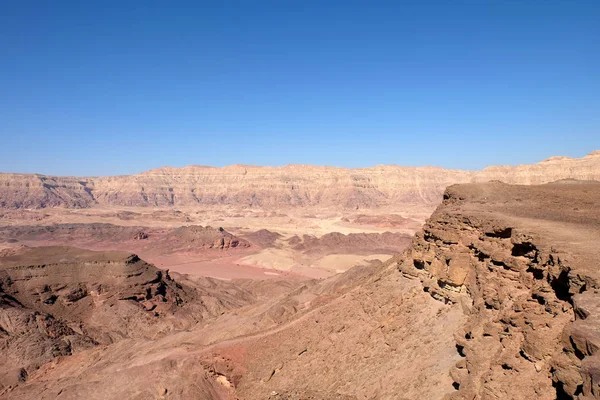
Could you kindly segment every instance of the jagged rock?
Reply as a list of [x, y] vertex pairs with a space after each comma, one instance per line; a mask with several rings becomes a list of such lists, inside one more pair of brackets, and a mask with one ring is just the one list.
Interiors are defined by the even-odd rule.
[[135, 240], [143, 240], [148, 238], [149, 236], [148, 234], [142, 231], [140, 231], [136, 233], [133, 238]]
[[183, 285], [137, 256], [120, 252], [96, 252], [68, 247], [23, 248], [0, 256], [0, 361], [0, 378], [0, 394], [4, 387], [13, 387], [42, 365], [59, 356], [69, 356], [100, 344], [107, 345], [128, 338], [155, 338], [177, 329], [189, 328], [201, 321], [221, 315], [225, 310], [247, 304], [253, 298], [250, 294], [227, 283], [205, 279], [203, 288], [186, 281]]
[[[437, 301], [465, 304], [470, 315], [463, 332], [456, 332], [457, 350], [467, 360], [450, 370], [457, 392], [448, 396], [451, 400], [489, 397], [518, 399], [537, 398], [600, 398], [598, 383], [600, 336], [600, 271], [594, 264], [600, 255], [597, 244], [600, 237], [600, 183], [560, 183], [528, 187], [511, 186], [500, 183], [475, 185], [458, 185], [447, 188], [443, 203], [426, 223], [422, 234], [416, 234], [412, 245], [398, 265], [404, 276], [419, 277], [425, 290]], [[582, 209], [588, 209], [584, 220], [577, 211]], [[558, 242], [563, 250], [555, 249]]]

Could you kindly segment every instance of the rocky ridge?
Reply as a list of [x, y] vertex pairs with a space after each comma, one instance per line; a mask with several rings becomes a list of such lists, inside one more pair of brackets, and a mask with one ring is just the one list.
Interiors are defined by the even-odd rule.
[[310, 254], [341, 254], [345, 253], [366, 254], [372, 254], [377, 253], [393, 255], [402, 251], [411, 243], [411, 236], [406, 234], [389, 232], [379, 233], [352, 233], [345, 235], [338, 232], [332, 232], [319, 237], [312, 235], [294, 236], [288, 240], [293, 249]]
[[20, 226], [12, 226], [0, 227], [0, 241], [11, 242], [45, 241], [54, 244], [68, 245], [74, 241], [92, 244], [102, 242], [115, 246], [128, 243], [138, 250], [153, 249], [168, 253], [180, 250], [223, 250], [249, 247], [250, 243], [246, 240], [233, 235], [222, 228], [214, 228], [209, 226], [189, 225], [173, 228], [162, 229], [137, 226], [123, 226], [104, 223], [67, 224]]
[[207, 279], [191, 282], [178, 275], [178, 282], [166, 271], [162, 271], [141, 260], [135, 255], [119, 252], [95, 252], [68, 247], [22, 248], [4, 250], [0, 256], [0, 368], [0, 394], [24, 382], [39, 368], [57, 357], [70, 356], [93, 347], [110, 345], [125, 339], [137, 339], [144, 340], [160, 338], [172, 332], [190, 328], [201, 322], [217, 316], [225, 311], [251, 303], [255, 299], [250, 293], [229, 283]]
[[221, 168], [194, 166], [179, 168], [164, 167], [135, 175], [91, 178], [53, 177], [35, 174], [0, 174], [0, 208], [26, 208], [61, 207], [82, 208], [99, 206], [142, 206], [155, 207], [209, 205], [259, 206], [265, 208], [317, 206], [367, 209], [400, 204], [436, 204], [447, 186], [458, 183], [483, 182], [497, 180], [513, 184], [541, 184], [562, 179], [600, 180], [600, 152], [593, 152], [582, 158], [554, 157], [533, 165], [505, 166], [488, 167], [480, 171], [466, 171], [427, 167], [378, 166], [370, 168], [353, 169], [304, 165], [290, 165], [282, 167], [263, 167], [236, 165]]
[[498, 398], [524, 399], [533, 398], [581, 399], [600, 398], [600, 362], [598, 350], [600, 346], [600, 269], [598, 264], [600, 228], [600, 183], [565, 182], [528, 188], [497, 183], [451, 186], [446, 192], [443, 203], [432, 216], [398, 265], [404, 276], [420, 280], [424, 291], [440, 302], [460, 305], [469, 319], [455, 335], [457, 353], [462, 357], [450, 371], [456, 391], [446, 397], [450, 399]]

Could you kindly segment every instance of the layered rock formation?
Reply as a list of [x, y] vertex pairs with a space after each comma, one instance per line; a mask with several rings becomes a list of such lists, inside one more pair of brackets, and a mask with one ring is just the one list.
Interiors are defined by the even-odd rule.
[[14, 226], [0, 227], [0, 242], [44, 242], [54, 244], [68, 245], [74, 242], [96, 245], [103, 243], [103, 247], [121, 247], [126, 244], [136, 251], [152, 249], [164, 254], [184, 250], [221, 250], [250, 247], [250, 242], [233, 235], [222, 228], [205, 227], [197, 225], [182, 226], [178, 228], [157, 229], [148, 227], [122, 226], [103, 223], [95, 223], [85, 224], [59, 224], [48, 226]]
[[100, 345], [109, 345], [127, 339], [156, 339], [176, 330], [188, 329], [200, 322], [219, 315], [225, 311], [248, 304], [255, 299], [250, 293], [225, 282], [214, 281], [209, 278], [193, 283], [182, 278], [181, 283], [175, 281], [168, 272], [162, 271], [130, 254], [118, 252], [95, 252], [67, 247], [40, 247], [4, 250], [0, 256], [0, 357], [0, 398], [4, 391], [23, 383], [39, 368], [57, 357], [69, 356]]
[[303, 165], [290, 165], [282, 167], [261, 167], [237, 165], [221, 168], [193, 166], [182, 168], [164, 167], [136, 175], [92, 178], [51, 177], [40, 175], [12, 174], [0, 174], [0, 207], [9, 208], [74, 207], [91, 207], [97, 205], [122, 206], [188, 206], [214, 204], [224, 204], [270, 208], [305, 206], [331, 206], [349, 208], [369, 208], [406, 203], [421, 204], [436, 204], [445, 189], [450, 184], [497, 180], [514, 184], [539, 184], [563, 179], [600, 180], [600, 152], [596, 151], [583, 158], [554, 157], [534, 165], [521, 165], [514, 167], [491, 167], [478, 171], [449, 170], [431, 167], [418, 168], [393, 166], [379, 166], [370, 168], [352, 169]]
[[36, 208], [55, 207], [60, 206], [74, 208], [86, 208], [92, 206], [96, 203], [88, 185], [92, 183], [89, 179], [81, 179], [70, 177], [52, 177], [36, 174], [0, 174], [0, 207], [7, 208]]
[[455, 335], [457, 353], [463, 358], [450, 370], [456, 392], [447, 397], [452, 399], [497, 398], [523, 399], [540, 398], [576, 399], [600, 398], [600, 318], [600, 246], [600, 183], [568, 182], [521, 188], [498, 183], [452, 186], [446, 192], [444, 201], [432, 216], [398, 265], [405, 277], [420, 279], [425, 291], [441, 302], [461, 305], [468, 317], [467, 322]]

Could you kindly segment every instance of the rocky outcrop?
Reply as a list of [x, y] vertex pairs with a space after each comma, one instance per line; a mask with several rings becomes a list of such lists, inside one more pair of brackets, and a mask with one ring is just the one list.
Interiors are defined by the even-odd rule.
[[[410, 219], [395, 214], [379, 215], [368, 215], [360, 214], [355, 217], [352, 222], [355, 224], [394, 228], [407, 226], [410, 221]], [[343, 222], [350, 222], [348, 220]]]
[[244, 237], [254, 244], [261, 247], [266, 248], [276, 247], [276, 241], [282, 238], [284, 236], [276, 232], [272, 232], [266, 229], [260, 229], [260, 230], [246, 234]]
[[97, 204], [92, 194], [89, 186], [91, 183], [89, 179], [82, 179], [71, 177], [53, 177], [36, 174], [0, 174], [0, 208], [41, 208], [52, 207], [87, 208]]
[[297, 235], [290, 238], [289, 243], [293, 249], [309, 254], [318, 254], [322, 255], [350, 253], [353, 254], [395, 254], [404, 250], [411, 242], [411, 236], [406, 234], [389, 232], [379, 233], [351, 233], [346, 235], [338, 232], [332, 232], [318, 237], [311, 235], [303, 235], [301, 240]]
[[175, 281], [167, 271], [158, 270], [135, 255], [119, 252], [95, 252], [67, 247], [39, 247], [12, 249], [0, 253], [0, 359], [0, 393], [26, 381], [31, 374], [47, 362], [59, 356], [68, 356], [99, 345], [108, 345], [127, 339], [155, 339], [175, 330], [188, 329], [227, 310], [248, 304], [254, 299], [250, 293], [229, 283], [216, 281], [207, 278], [193, 283], [184, 279]]
[[149, 235], [146, 232], [142, 231], [137, 231], [133, 237], [134, 240], [143, 240], [148, 239]]
[[595, 151], [582, 159], [555, 157], [533, 165], [521, 165], [514, 167], [491, 167], [478, 171], [465, 171], [428, 167], [377, 166], [370, 168], [352, 169], [303, 165], [290, 165], [282, 167], [263, 167], [236, 165], [221, 168], [194, 166], [179, 168], [164, 167], [136, 175], [92, 178], [49, 177], [41, 175], [11, 174], [0, 174], [0, 208], [91, 207], [95, 205], [167, 207], [172, 206], [215, 205], [257, 206], [268, 208], [316, 206], [361, 209], [403, 204], [437, 204], [445, 188], [452, 184], [496, 180], [516, 184], [540, 184], [562, 179], [600, 180], [600, 155]]
[[451, 399], [500, 398], [515, 399], [542, 398], [575, 399], [600, 398], [600, 363], [598, 350], [600, 346], [600, 269], [598, 264], [600, 231], [600, 184], [587, 183], [571, 184], [567, 183], [528, 187], [490, 184], [452, 186], [446, 192], [443, 204], [437, 209], [398, 264], [400, 271], [407, 277], [420, 280], [424, 290], [437, 300], [450, 304], [460, 304], [468, 316], [467, 322], [455, 335], [457, 353], [463, 358], [450, 371], [456, 392], [447, 397]]
[[124, 226], [101, 223], [90, 223], [88, 224], [66, 224], [0, 227], [0, 240], [7, 241], [42, 241], [53, 244], [68, 245], [76, 241], [82, 241], [97, 244], [103, 242], [108, 245], [130, 244], [129, 248], [136, 250], [134, 251], [153, 249], [168, 253], [180, 250], [224, 250], [250, 247], [250, 242], [233, 235], [222, 228], [215, 228], [208, 226], [191, 225], [174, 228], [162, 229], [146, 227]]
[[212, 249], [231, 249], [239, 247], [248, 247], [251, 245], [246, 240], [238, 238], [221, 228], [213, 228], [209, 226], [204, 227], [202, 226], [192, 225], [178, 228], [168, 235], [164, 240], [187, 244], [189, 246], [197, 246], [201, 248]]

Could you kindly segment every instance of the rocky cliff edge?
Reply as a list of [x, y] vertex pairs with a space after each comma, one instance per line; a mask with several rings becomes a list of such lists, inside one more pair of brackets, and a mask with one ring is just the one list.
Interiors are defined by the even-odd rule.
[[446, 190], [443, 202], [431, 217], [397, 265], [405, 277], [420, 280], [424, 291], [441, 302], [460, 304], [468, 317], [463, 329], [455, 333], [456, 349], [461, 358], [450, 371], [456, 391], [447, 397], [452, 399], [496, 398], [517, 399], [539, 398], [578, 399], [600, 398], [600, 264], [600, 184], [596, 182], [566, 181], [536, 186], [514, 186], [498, 183], [455, 185]]

